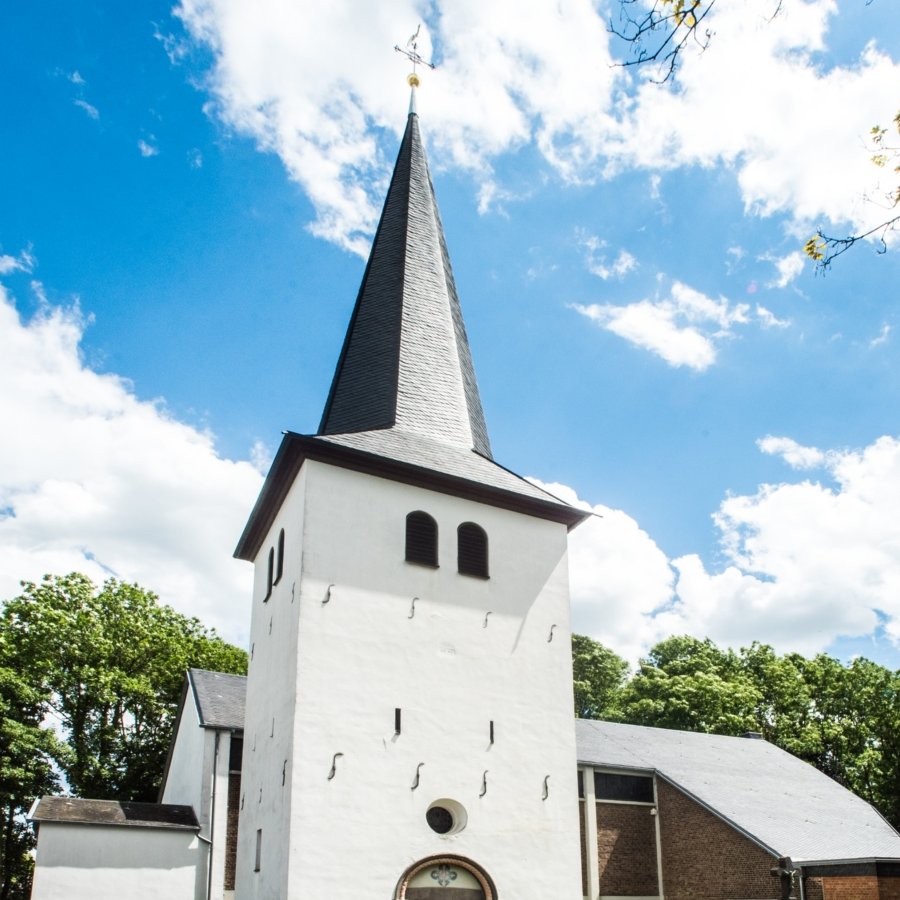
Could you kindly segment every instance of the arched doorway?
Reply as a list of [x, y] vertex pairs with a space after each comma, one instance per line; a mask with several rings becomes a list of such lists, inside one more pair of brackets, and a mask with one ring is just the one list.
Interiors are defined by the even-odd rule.
[[496, 892], [489, 876], [476, 864], [461, 857], [449, 856], [435, 856], [419, 861], [408, 869], [401, 879], [395, 896], [396, 900], [497, 900]]

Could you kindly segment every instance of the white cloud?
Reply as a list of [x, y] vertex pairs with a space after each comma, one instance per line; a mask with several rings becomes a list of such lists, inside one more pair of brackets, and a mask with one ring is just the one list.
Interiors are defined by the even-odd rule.
[[885, 344], [888, 340], [892, 330], [891, 326], [888, 324], [884, 324], [878, 336], [869, 342], [869, 346], [872, 348]]
[[633, 255], [623, 248], [611, 263], [607, 263], [607, 255], [602, 252], [608, 245], [606, 241], [581, 229], [578, 233], [579, 244], [585, 249], [585, 264], [588, 271], [605, 281], [613, 277], [621, 279], [637, 267], [637, 261]]
[[763, 328], [786, 328], [790, 326], [791, 322], [787, 319], [779, 319], [767, 308], [758, 304], [755, 308], [755, 313]]
[[91, 104], [81, 99], [77, 99], [72, 102], [84, 111], [88, 116], [90, 118], [94, 120], [98, 120], [100, 115], [98, 109]]
[[[785, 213], [803, 234], [823, 218], [861, 228], [878, 222], [879, 209], [862, 198], [877, 195], [879, 171], [870, 162], [864, 144], [873, 122], [890, 122], [897, 102], [883, 86], [900, 82], [900, 63], [873, 45], [847, 66], [828, 66], [829, 28], [839, 29], [836, 0], [786, 0], [774, 20], [760, 14], [759, 0], [734, 0], [716, 5], [707, 21], [715, 33], [706, 53], [684, 53], [677, 83], [663, 87], [643, 81], [641, 72], [612, 67], [605, 13], [589, 0], [564, 0], [560, 3], [464, 0], [435, 5], [419, 0], [387, 0], [376, 5], [290, 4], [277, 0], [183, 0], [177, 10], [191, 38], [212, 50], [215, 64], [206, 84], [214, 99], [211, 109], [230, 127], [253, 138], [263, 150], [276, 153], [317, 209], [313, 232], [358, 253], [365, 253], [376, 219], [396, 141], [404, 100], [403, 59], [383, 50], [404, 39], [414, 22], [424, 21], [419, 50], [428, 59], [437, 47], [439, 69], [425, 74], [420, 108], [426, 109], [434, 163], [464, 168], [476, 180], [483, 210], [504, 190], [495, 180], [491, 160], [532, 143], [563, 179], [585, 183], [632, 166], [651, 170], [650, 195], [659, 194], [659, 172], [685, 166], [728, 166], [735, 174], [748, 212], [761, 215]], [[159, 35], [176, 64], [187, 52], [180, 38]], [[888, 15], [877, 5], [866, 13], [876, 34], [879, 15]], [[340, 54], [336, 65], [334, 42], [325, 35], [339, 35]], [[827, 97], [828, 115], [822, 115], [816, 98]]]
[[[688, 165], [710, 166], [723, 164], [734, 167], [747, 211], [760, 215], [786, 212], [802, 229], [825, 218], [863, 228], [879, 222], [884, 211], [863, 199], [878, 193], [879, 171], [870, 163], [864, 142], [873, 123], [891, 121], [897, 99], [883, 86], [900, 82], [900, 63], [871, 44], [851, 66], [823, 66], [830, 25], [840, 30], [835, 0], [785, 0], [779, 13], [772, 21], [760, 15], [758, 0], [732, 0], [717, 5], [707, 21], [715, 33], [707, 52], [683, 55], [677, 84], [664, 89], [649, 83], [642, 86], [622, 117], [618, 135], [602, 149], [620, 165], [667, 169]], [[823, 116], [815, 98], [827, 98], [829, 114]], [[874, 34], [879, 24], [871, 23]]]
[[37, 580], [44, 574], [79, 570], [98, 580], [110, 574], [155, 590], [162, 600], [216, 628], [231, 640], [245, 641], [251, 576], [250, 567], [230, 556], [262, 481], [252, 464], [218, 457], [211, 436], [173, 419], [160, 402], [139, 401], [130, 385], [117, 375], [95, 373], [82, 362], [79, 347], [85, 323], [77, 308], [66, 310], [47, 306], [27, 323], [21, 320], [7, 291], [0, 285], [0, 332], [4, 337], [4, 350], [0, 357], [0, 420], [15, 424], [0, 443], [0, 557], [0, 598], [17, 594], [19, 580]]
[[808, 481], [760, 486], [755, 494], [726, 497], [714, 516], [727, 566], [711, 573], [696, 553], [670, 560], [634, 520], [622, 511], [585, 504], [565, 485], [546, 485], [553, 494], [603, 515], [580, 526], [570, 536], [570, 576], [573, 605], [573, 629], [599, 639], [632, 662], [663, 636], [685, 633], [710, 638], [724, 646], [740, 647], [758, 639], [780, 650], [811, 654], [828, 648], [837, 638], [871, 635], [882, 623], [888, 636], [900, 644], [900, 520], [895, 513], [900, 502], [900, 438], [882, 437], [864, 449], [824, 451], [803, 447], [791, 439], [768, 437], [758, 443], [764, 452], [778, 454], [797, 468], [823, 467], [834, 486]]
[[805, 263], [805, 255], [798, 250], [783, 257], [778, 258], [766, 257], [767, 260], [774, 263], [778, 273], [776, 278], [768, 284], [769, 287], [784, 288], [797, 278], [802, 273]]
[[[208, 80], [216, 114], [230, 127], [255, 139], [262, 150], [277, 153], [291, 176], [299, 183], [317, 209], [313, 233], [365, 254], [397, 143], [382, 132], [397, 134], [408, 91], [404, 81], [406, 63], [399, 55], [384, 52], [411, 32], [411, 23], [423, 22], [418, 51], [426, 58], [433, 56], [432, 35], [440, 51], [438, 71], [425, 73], [420, 108], [427, 107], [428, 135], [434, 146], [432, 162], [466, 168], [478, 182], [483, 205], [498, 194], [489, 160], [532, 141], [560, 172], [573, 180], [585, 177], [586, 147], [605, 133], [612, 83], [623, 76], [609, 64], [605, 21], [589, 0], [567, 0], [553, 5], [534, 0], [497, 0], [489, 4], [468, 0], [433, 7], [422, 0], [390, 0], [375, 4], [289, 4], [276, 0], [260, 0], [250, 6], [241, 0], [183, 0], [177, 10], [190, 35], [213, 50], [216, 62]], [[334, 35], [341, 47], [336, 61]]]
[[[140, 139], [137, 144], [139, 151], [143, 157], [147, 158], [155, 156], [159, 154], [159, 150], [157, 146], [142, 139]], [[153, 140], [152, 135], [150, 140]]]
[[16, 257], [5, 255], [0, 255], [0, 276], [10, 274], [16, 271], [28, 273], [32, 271], [35, 261], [33, 256], [30, 250], [24, 250]]
[[769, 435], [757, 442], [758, 447], [764, 454], [780, 456], [789, 465], [797, 469], [809, 469], [822, 467], [826, 462], [826, 454], [817, 448], [804, 446], [789, 437], [779, 437]]
[[734, 324], [748, 324], [748, 304], [730, 304], [726, 298], [713, 299], [680, 282], [672, 284], [670, 296], [662, 300], [644, 300], [622, 306], [609, 304], [573, 305], [574, 309], [607, 330], [638, 346], [653, 352], [673, 367], [687, 366], [697, 371], [704, 371], [716, 361], [718, 341], [731, 336]]

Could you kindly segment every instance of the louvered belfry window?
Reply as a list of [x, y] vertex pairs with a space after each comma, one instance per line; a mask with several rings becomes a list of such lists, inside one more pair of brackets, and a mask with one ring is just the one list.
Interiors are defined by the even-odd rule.
[[438, 567], [437, 536], [437, 523], [430, 515], [422, 511], [416, 511], [408, 514], [406, 518], [406, 540], [405, 555], [406, 561], [433, 567]]
[[488, 541], [486, 532], [478, 524], [467, 522], [460, 525], [458, 529], [458, 570], [460, 574], [483, 578], [489, 578], [488, 561]]

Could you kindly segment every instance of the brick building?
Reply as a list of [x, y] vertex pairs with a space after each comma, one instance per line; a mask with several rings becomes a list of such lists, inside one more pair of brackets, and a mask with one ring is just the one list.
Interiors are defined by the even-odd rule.
[[[738, 738], [584, 720], [576, 721], [579, 768], [583, 894], [592, 899], [622, 897], [679, 900], [776, 900], [783, 895], [780, 879], [771, 872], [784, 857], [793, 861], [795, 894], [803, 900], [893, 900], [900, 897], [900, 836], [872, 807], [811, 766], [754, 735]], [[595, 858], [586, 852], [586, 847], [597, 847]]]

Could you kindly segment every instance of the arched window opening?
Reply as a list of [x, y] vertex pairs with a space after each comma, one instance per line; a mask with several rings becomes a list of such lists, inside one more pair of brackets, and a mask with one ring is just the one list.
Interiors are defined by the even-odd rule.
[[268, 556], [267, 571], [267, 587], [264, 602], [270, 598], [272, 592], [274, 580], [274, 548], [270, 548]]
[[437, 532], [437, 524], [433, 517], [422, 511], [416, 511], [408, 514], [406, 518], [406, 529], [405, 558], [407, 562], [433, 567], [438, 567]]
[[274, 584], [278, 584], [283, 576], [284, 565], [285, 534], [284, 529], [281, 529], [278, 540], [277, 551], [276, 567], [274, 580]]
[[460, 574], [482, 578], [489, 578], [488, 557], [488, 541], [486, 532], [478, 524], [467, 522], [460, 525], [458, 529], [458, 570]]

